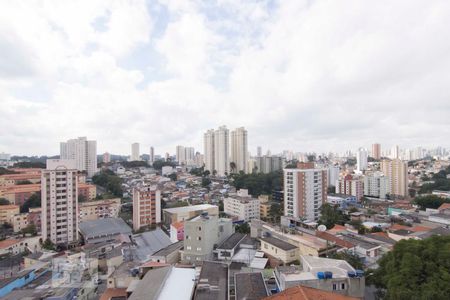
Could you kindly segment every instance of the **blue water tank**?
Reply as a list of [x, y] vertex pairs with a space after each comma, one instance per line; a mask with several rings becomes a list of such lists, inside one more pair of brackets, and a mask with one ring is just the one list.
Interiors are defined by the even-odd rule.
[[317, 272], [317, 275], [318, 279], [325, 279], [325, 273], [323, 272]]
[[356, 272], [354, 271], [348, 271], [348, 276], [352, 278], [355, 277], [356, 277]]
[[356, 276], [359, 277], [363, 277], [364, 275], [364, 271], [362, 270], [356, 270]]
[[324, 272], [325, 274], [325, 278], [328, 279], [332, 279], [332, 277], [333, 273], [328, 271]]

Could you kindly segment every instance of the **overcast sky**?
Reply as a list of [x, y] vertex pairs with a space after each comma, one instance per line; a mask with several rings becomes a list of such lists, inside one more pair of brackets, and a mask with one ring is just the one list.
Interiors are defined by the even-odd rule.
[[174, 154], [176, 145], [193, 146], [203, 152], [202, 135], [206, 129], [227, 125], [230, 129], [244, 125], [249, 131], [249, 150], [255, 154], [257, 144], [276, 152], [286, 149], [297, 151], [342, 151], [379, 142], [387, 148], [396, 143], [402, 147], [450, 145], [450, 1], [359, 1], [302, 1], [298, 0], [262, 1], [219, 0], [213, 1], [162, 0], [158, 1], [28, 1], [1, 1], [0, 6], [0, 151], [16, 154], [59, 154], [59, 141], [83, 135], [98, 141], [98, 152], [129, 154], [132, 142], [141, 142], [141, 152], [148, 153], [149, 146], [154, 145], [157, 155], [167, 151]]

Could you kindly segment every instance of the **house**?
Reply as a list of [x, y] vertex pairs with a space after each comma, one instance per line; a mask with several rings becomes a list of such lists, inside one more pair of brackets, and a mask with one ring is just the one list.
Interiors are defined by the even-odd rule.
[[198, 281], [193, 300], [207, 300], [211, 299], [218, 300], [229, 300], [228, 286], [229, 288], [229, 280], [228, 265], [224, 263], [213, 262], [209, 261], [205, 261], [202, 265]]
[[180, 251], [183, 247], [183, 241], [178, 241], [178, 242], [171, 244], [164, 248], [156, 252], [149, 257], [149, 261], [162, 263], [173, 264], [178, 263], [180, 260]]
[[261, 251], [262, 251], [269, 256], [274, 258], [284, 264], [287, 264], [294, 261], [299, 260], [300, 256], [298, 247], [294, 245], [284, 241], [277, 238], [268, 236], [269, 237], [260, 238], [261, 244]]
[[231, 260], [235, 253], [238, 248], [239, 244], [245, 239], [246, 235], [241, 233], [233, 233], [233, 234], [221, 243], [214, 251], [218, 260]]
[[172, 243], [176, 243], [175, 242], [184, 240], [184, 222], [182, 221], [178, 221], [180, 222], [175, 222], [170, 225], [170, 239]]

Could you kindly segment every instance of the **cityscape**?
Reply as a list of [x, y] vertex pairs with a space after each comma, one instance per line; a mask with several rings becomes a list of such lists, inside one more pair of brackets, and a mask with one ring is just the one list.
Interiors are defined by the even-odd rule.
[[450, 109], [448, 97], [450, 30], [450, 3], [443, 1], [407, 1], [374, 3], [350, 1], [345, 6], [332, 1], [222, 1], [116, 0], [112, 1], [19, 1], [0, 3], [0, 219], [0, 300], [57, 300], [345, 300], [450, 299], [450, 143]]

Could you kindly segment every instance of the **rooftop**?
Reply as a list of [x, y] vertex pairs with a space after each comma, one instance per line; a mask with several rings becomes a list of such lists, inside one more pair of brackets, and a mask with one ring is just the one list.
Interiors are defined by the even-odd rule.
[[277, 238], [271, 237], [264, 237], [266, 238], [261, 238], [261, 240], [277, 247], [285, 251], [293, 250], [294, 249], [299, 248], [296, 246], [291, 244]]
[[205, 261], [202, 266], [195, 294], [193, 298], [195, 300], [208, 300], [212, 299], [217, 300], [228, 300], [228, 269], [227, 264], [224, 264], [216, 262]]
[[217, 248], [219, 249], [223, 249], [227, 250], [232, 249], [238, 246], [241, 241], [246, 237], [246, 234], [235, 232], [237, 233], [234, 233], [220, 244]]
[[127, 297], [126, 288], [107, 288], [100, 298], [100, 300], [105, 300], [118, 299], [118, 297], [125, 297], [124, 300]]
[[261, 299], [268, 296], [268, 292], [262, 273], [258, 272], [259, 273], [239, 273], [235, 274], [235, 284], [236, 300], [255, 299]]
[[124, 220], [120, 218], [105, 218], [101, 219], [81, 222], [79, 225], [79, 229], [85, 239], [93, 238], [98, 237], [105, 236], [109, 236], [123, 233], [124, 234], [131, 234], [132, 231], [130, 227], [126, 224]]
[[0, 249], [4, 249], [9, 247], [20, 242], [20, 240], [16, 239], [9, 239], [1, 241], [0, 242]]
[[342, 239], [351, 243], [367, 250], [378, 247], [380, 246], [376, 244], [365, 240], [355, 235], [351, 234], [346, 234], [339, 237], [343, 238]]
[[209, 204], [199, 204], [201, 205], [183, 206], [185, 207], [168, 208], [163, 210], [163, 211], [171, 213], [182, 213], [195, 211], [209, 209], [214, 207], [218, 209], [218, 206], [213, 205]]
[[335, 293], [313, 288], [299, 285], [294, 287], [289, 288], [281, 292], [263, 299], [267, 300], [326, 300], [359, 300], [360, 298], [351, 297]]
[[166, 256], [174, 252], [175, 251], [180, 250], [183, 246], [183, 241], [178, 241], [178, 242], [171, 244], [159, 250], [152, 255], [155, 256]]
[[170, 238], [159, 228], [151, 231], [144, 232], [139, 234], [133, 235], [133, 239], [137, 247], [134, 250], [138, 260], [143, 261], [147, 260], [149, 256], [153, 255], [156, 252], [172, 244], [171, 243]]

